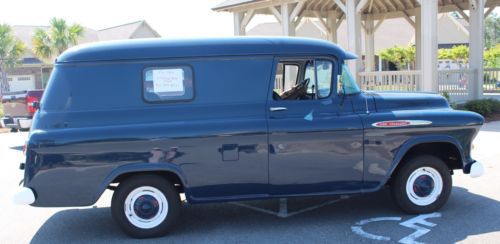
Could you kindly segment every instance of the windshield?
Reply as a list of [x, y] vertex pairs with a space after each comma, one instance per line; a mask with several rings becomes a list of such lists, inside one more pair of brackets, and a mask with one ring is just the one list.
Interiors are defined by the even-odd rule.
[[349, 94], [356, 94], [361, 92], [361, 91], [348, 67], [345, 63], [342, 66], [342, 72], [338, 80], [339, 80], [340, 89], [339, 90], [340, 93]]

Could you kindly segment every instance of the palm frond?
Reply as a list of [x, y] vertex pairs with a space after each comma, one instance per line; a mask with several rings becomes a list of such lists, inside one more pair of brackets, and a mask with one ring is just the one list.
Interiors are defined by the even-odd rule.
[[12, 45], [12, 43], [14, 39], [12, 33], [11, 27], [9, 25], [5, 24], [0, 24], [0, 59], [5, 59]]
[[32, 39], [33, 47], [33, 52], [39, 57], [43, 59], [47, 59], [51, 57], [53, 55], [52, 44], [52, 40], [48, 33], [45, 30], [41, 29], [36, 29], [34, 35]]
[[25, 50], [25, 46], [23, 42], [15, 38], [9, 25], [4, 24], [0, 24], [0, 63], [8, 67], [12, 67], [19, 63], [21, 58]]
[[65, 20], [64, 19], [52, 18], [50, 22], [51, 28], [50, 32], [50, 36], [52, 40], [52, 44], [55, 50], [60, 54], [68, 48], [69, 46], [70, 41], [68, 37], [68, 28]]
[[7, 56], [7, 61], [6, 63], [7, 67], [11, 68], [15, 66], [16, 65], [20, 64], [21, 60], [21, 57], [24, 55], [26, 46], [25, 45], [21, 40], [17, 39], [15, 39], [13, 43], [12, 47], [9, 52]]
[[84, 29], [80, 24], [75, 24], [68, 26], [67, 22], [63, 19], [54, 17], [50, 21], [50, 27], [49, 31], [45, 31], [40, 29], [35, 31], [35, 33], [32, 39], [33, 45], [33, 50], [37, 56], [41, 58], [46, 60], [56, 55], [60, 55], [62, 53], [71, 46], [77, 45], [79, 40], [84, 34]]
[[71, 43], [74, 45], [78, 44], [78, 40], [84, 35], [84, 29], [81, 25], [77, 24], [73, 24], [69, 29], [69, 36], [68, 36]]

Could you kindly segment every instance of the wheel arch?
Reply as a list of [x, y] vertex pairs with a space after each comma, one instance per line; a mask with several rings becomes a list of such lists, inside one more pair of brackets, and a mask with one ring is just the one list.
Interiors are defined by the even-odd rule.
[[465, 156], [463, 148], [460, 142], [454, 137], [446, 135], [435, 135], [431, 136], [415, 137], [406, 141], [397, 152], [392, 163], [387, 179], [388, 181], [391, 177], [406, 160], [411, 157], [419, 154], [426, 153], [437, 157], [444, 161], [450, 170], [457, 169], [463, 169]]
[[129, 164], [118, 167], [108, 174], [105, 178], [100, 185], [98, 190], [95, 194], [94, 199], [94, 203], [98, 200], [105, 190], [113, 183], [118, 183], [125, 180], [130, 177], [142, 174], [153, 174], [158, 175], [164, 177], [173, 183], [177, 190], [188, 191], [187, 186], [186, 188], [187, 183], [184, 175], [178, 166], [173, 164], [167, 163], [157, 163], [153, 164], [147, 163], [137, 163], [135, 164]]

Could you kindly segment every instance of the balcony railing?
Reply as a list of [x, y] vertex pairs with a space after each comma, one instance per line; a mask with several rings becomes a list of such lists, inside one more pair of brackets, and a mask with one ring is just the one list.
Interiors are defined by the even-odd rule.
[[484, 71], [484, 83], [483, 87], [484, 93], [500, 93], [500, 68], [485, 68]]
[[[412, 70], [408, 71], [398, 71], [362, 72], [358, 73], [359, 80], [360, 85], [363, 90], [390, 91], [417, 91], [421, 90], [421, 71], [417, 70]], [[457, 69], [455, 70], [438, 70], [438, 89], [440, 93], [447, 93], [453, 102], [461, 103], [473, 99], [473, 92], [474, 84], [477, 84], [477, 71], [474, 69]], [[481, 97], [494, 97], [500, 100], [500, 68], [484, 68], [484, 75], [483, 93]]]
[[370, 72], [360, 72], [359, 75], [360, 82], [362, 90], [376, 90], [399, 91], [416, 91], [419, 89], [420, 71], [418, 70], [413, 70], [411, 71], [392, 71]]

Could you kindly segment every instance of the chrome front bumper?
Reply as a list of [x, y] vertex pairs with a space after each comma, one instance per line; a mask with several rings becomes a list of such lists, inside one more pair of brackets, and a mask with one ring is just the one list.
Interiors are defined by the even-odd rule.
[[482, 176], [484, 173], [484, 168], [483, 164], [477, 161], [474, 161], [470, 166], [470, 168], [469, 173], [470, 177], [475, 178]]
[[13, 201], [14, 203], [20, 205], [28, 205], [34, 203], [36, 198], [35, 195], [35, 194], [32, 189], [25, 187], [21, 187], [18, 192], [14, 194]]

